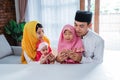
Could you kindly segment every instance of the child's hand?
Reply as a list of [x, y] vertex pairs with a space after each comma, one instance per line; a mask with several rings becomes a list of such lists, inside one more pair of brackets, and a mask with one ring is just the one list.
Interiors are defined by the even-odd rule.
[[51, 61], [49, 62], [54, 62], [55, 61], [55, 57], [52, 53], [48, 55], [47, 59]]
[[69, 54], [69, 58], [70, 58], [75, 61], [79, 62], [81, 58], [81, 56], [77, 53], [76, 53], [73, 52]]
[[62, 52], [58, 54], [57, 59], [58, 62], [62, 62], [66, 60], [67, 60], [68, 56], [68, 53]]

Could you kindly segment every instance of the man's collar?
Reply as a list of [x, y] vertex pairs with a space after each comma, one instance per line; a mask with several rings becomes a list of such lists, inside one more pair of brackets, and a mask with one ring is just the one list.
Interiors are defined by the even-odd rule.
[[90, 30], [88, 29], [87, 33], [83, 36], [80, 38], [83, 39], [89, 35]]

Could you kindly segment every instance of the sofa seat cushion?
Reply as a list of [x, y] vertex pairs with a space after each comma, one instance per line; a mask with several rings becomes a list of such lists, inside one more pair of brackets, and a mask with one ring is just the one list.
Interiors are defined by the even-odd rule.
[[0, 59], [0, 64], [20, 64], [21, 62], [20, 56], [10, 55], [5, 57], [4, 57]]
[[0, 58], [1, 58], [8, 55], [12, 54], [12, 51], [11, 47], [3, 34], [0, 34]]

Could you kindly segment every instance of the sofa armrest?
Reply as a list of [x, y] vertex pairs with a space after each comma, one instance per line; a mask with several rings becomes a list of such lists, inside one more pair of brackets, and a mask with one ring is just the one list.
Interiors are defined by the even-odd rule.
[[21, 56], [22, 50], [21, 46], [11, 46], [13, 53], [13, 54], [17, 56]]

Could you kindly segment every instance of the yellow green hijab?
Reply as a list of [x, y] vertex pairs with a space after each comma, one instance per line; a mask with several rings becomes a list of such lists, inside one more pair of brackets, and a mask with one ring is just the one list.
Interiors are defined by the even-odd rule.
[[[23, 32], [22, 46], [22, 52], [21, 59], [21, 63], [26, 64], [27, 64], [26, 60], [25, 60], [23, 52], [25, 51], [29, 58], [30, 57], [34, 62], [34, 60], [36, 56], [36, 45], [39, 40], [38, 40], [36, 32], [36, 26], [38, 22], [36, 21], [31, 21], [27, 23], [26, 22]], [[47, 42], [49, 44], [50, 44], [49, 39], [45, 36], [43, 36], [43, 40]]]

